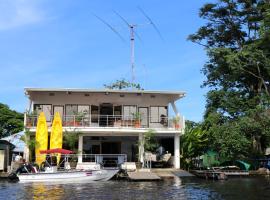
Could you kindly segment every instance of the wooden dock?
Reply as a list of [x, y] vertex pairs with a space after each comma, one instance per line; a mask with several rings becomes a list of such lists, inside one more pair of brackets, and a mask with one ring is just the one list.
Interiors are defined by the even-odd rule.
[[247, 171], [243, 171], [237, 170], [239, 171], [223, 170], [196, 170], [192, 172], [198, 177], [207, 179], [224, 180], [228, 178], [226, 177], [233, 176], [249, 176], [249, 172]]
[[135, 172], [128, 172], [128, 176], [129, 180], [134, 181], [158, 181], [162, 179], [154, 173], [145, 171], [137, 171]]

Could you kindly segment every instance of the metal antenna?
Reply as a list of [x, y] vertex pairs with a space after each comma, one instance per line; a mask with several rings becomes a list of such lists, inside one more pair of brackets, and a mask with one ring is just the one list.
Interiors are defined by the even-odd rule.
[[160, 39], [164, 41], [164, 39], [161, 33], [158, 28], [150, 17], [146, 14], [144, 10], [138, 6], [138, 8], [140, 11], [145, 17], [153, 27], [157, 33], [159, 35]]
[[135, 33], [138, 38], [139, 38], [136, 33], [134, 29], [136, 29], [134, 28], [138, 26], [135, 24], [131, 24], [123, 17], [118, 13], [115, 10], [114, 13], [129, 27], [130, 31], [130, 40], [131, 56], [131, 63], [132, 77], [131, 81], [132, 85], [132, 89], [134, 87], [135, 77], [135, 71], [134, 73], [135, 67], [135, 63], [134, 48], [135, 44], [134, 42], [135, 38], [134, 35], [135, 37]]
[[122, 41], [123, 42], [125, 43], [127, 41], [122, 36], [116, 29], [103, 19], [102, 18], [98, 16], [93, 13], [93, 15], [103, 23], [115, 33]]

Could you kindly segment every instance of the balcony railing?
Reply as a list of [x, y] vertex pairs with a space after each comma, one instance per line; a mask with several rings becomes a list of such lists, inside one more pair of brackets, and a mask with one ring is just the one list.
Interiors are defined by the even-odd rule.
[[[183, 124], [183, 120], [181, 117], [178, 123], [175, 122], [171, 119], [167, 117], [158, 117], [152, 118], [150, 117], [146, 118], [142, 117], [139, 119], [134, 118], [134, 116], [112, 115], [87, 115], [83, 117], [76, 115], [66, 115], [62, 117], [62, 127], [79, 127], [83, 128], [92, 127], [121, 127], [132, 128], [130, 127], [137, 128], [170, 128], [181, 129]], [[26, 120], [26, 127], [30, 128], [37, 126], [38, 116], [32, 116], [34, 115], [29, 116], [25, 115]], [[53, 117], [55, 116], [50, 116], [48, 120], [47, 116], [47, 124], [49, 127], [52, 125]]]

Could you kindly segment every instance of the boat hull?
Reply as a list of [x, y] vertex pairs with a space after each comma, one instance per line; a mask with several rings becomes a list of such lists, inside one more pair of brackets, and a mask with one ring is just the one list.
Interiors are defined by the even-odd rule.
[[71, 182], [78, 181], [106, 181], [111, 179], [118, 171], [119, 170], [111, 169], [107, 169], [109, 170], [103, 169], [105, 170], [98, 170], [78, 171], [66, 171], [60, 172], [62, 171], [52, 173], [48, 173], [44, 172], [37, 173], [21, 174], [17, 175], [19, 179], [20, 182], [45, 182], [66, 181], [73, 181]]

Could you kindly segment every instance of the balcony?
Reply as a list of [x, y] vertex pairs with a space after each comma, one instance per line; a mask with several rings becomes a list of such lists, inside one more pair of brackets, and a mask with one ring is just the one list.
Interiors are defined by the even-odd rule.
[[[62, 117], [62, 126], [68, 128], [72, 127], [84, 129], [85, 128], [117, 128], [140, 129], [159, 129], [164, 130], [168, 129], [173, 130], [181, 130], [183, 126], [184, 121], [181, 116], [178, 123], [167, 117], [143, 117], [143, 116], [139, 119], [135, 119], [134, 116], [112, 115], [88, 115], [84, 116], [72, 115], [66, 115]], [[25, 115], [26, 123], [26, 128], [34, 128], [37, 126], [38, 116], [32, 116], [34, 115], [29, 116]], [[54, 115], [47, 117], [47, 124], [49, 128], [51, 127]]]

